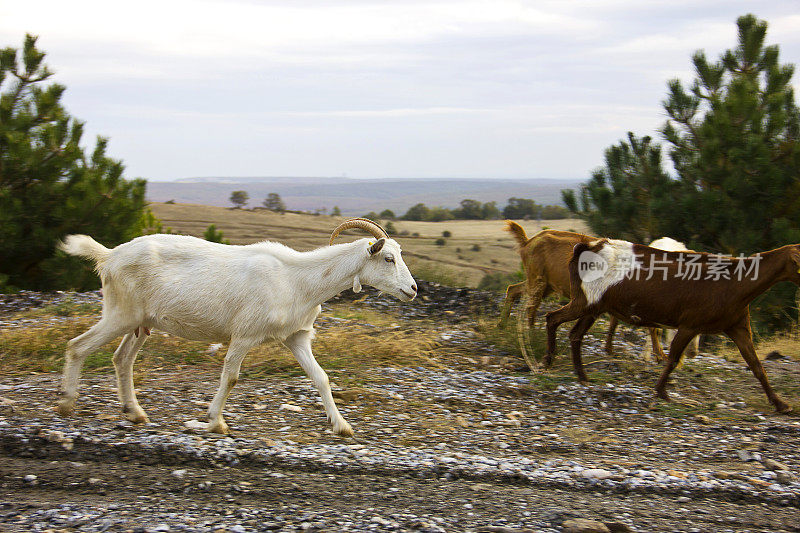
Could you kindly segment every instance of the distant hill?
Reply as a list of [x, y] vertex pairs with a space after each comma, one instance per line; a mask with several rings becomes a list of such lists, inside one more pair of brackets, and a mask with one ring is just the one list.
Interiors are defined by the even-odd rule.
[[457, 207], [460, 201], [467, 198], [482, 202], [495, 201], [501, 209], [511, 197], [531, 198], [543, 205], [561, 205], [560, 189], [578, 187], [579, 180], [443, 179], [363, 179], [312, 177], [267, 177], [240, 178], [209, 177], [186, 179], [168, 182], [150, 181], [147, 188], [148, 200], [223, 206], [230, 206], [229, 197], [233, 190], [246, 190], [250, 197], [249, 207], [260, 206], [269, 193], [279, 193], [288, 209], [313, 211], [324, 208], [329, 211], [337, 205], [344, 215], [362, 215], [370, 211], [393, 210], [399, 215], [418, 202], [431, 206]]

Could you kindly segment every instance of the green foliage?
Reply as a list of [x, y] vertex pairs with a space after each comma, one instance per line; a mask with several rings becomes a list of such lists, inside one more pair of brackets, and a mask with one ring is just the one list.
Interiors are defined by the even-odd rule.
[[230, 241], [224, 238], [224, 234], [220, 231], [217, 231], [215, 224], [210, 224], [204, 233], [203, 238], [208, 241], [217, 243], [226, 244], [230, 245]]
[[450, 238], [452, 235], [452, 233], [450, 231], [446, 230], [442, 232], [442, 236], [446, 238]]
[[547, 220], [553, 220], [569, 218], [571, 215], [570, 210], [562, 206], [551, 205], [547, 205], [542, 207], [541, 212], [541, 218]]
[[518, 271], [512, 274], [497, 272], [485, 274], [480, 281], [477, 288], [481, 290], [500, 292], [505, 292], [508, 286], [512, 284], [517, 283], [523, 279], [521, 272]]
[[141, 232], [146, 235], [153, 234], [172, 233], [172, 229], [169, 227], [164, 227], [162, 221], [157, 217], [155, 215], [150, 208], [146, 208], [143, 212], [140, 220]]
[[387, 234], [391, 236], [393, 235], [397, 235], [397, 230], [392, 221], [388, 221], [385, 226], [384, 228]]
[[671, 200], [676, 184], [661, 167], [661, 146], [651, 143], [651, 137], [638, 138], [630, 131], [627, 139], [607, 149], [605, 153], [605, 167], [595, 170], [590, 180], [581, 190], [581, 211], [577, 209], [573, 191], [561, 191], [565, 204], [585, 219], [592, 230], [600, 235], [626, 239], [636, 242], [649, 242], [664, 234], [660, 226], [672, 207]]
[[541, 207], [534, 200], [530, 199], [512, 197], [508, 201], [507, 205], [502, 212], [504, 218], [509, 219], [538, 218], [541, 216]]
[[246, 205], [249, 200], [249, 195], [246, 191], [241, 190], [237, 191], [233, 191], [229, 197], [229, 201], [237, 208], [242, 208]]
[[0, 50], [0, 226], [3, 230], [0, 246], [0, 289], [23, 288], [38, 290], [96, 288], [100, 281], [84, 261], [55, 252], [55, 243], [69, 233], [86, 233], [108, 246], [115, 246], [140, 234], [145, 206], [145, 180], [123, 180], [123, 163], [106, 156], [107, 139], [98, 136], [93, 152], [86, 154], [80, 144], [85, 124], [69, 115], [60, 102], [66, 87], [58, 84], [44, 85], [52, 74], [43, 62], [45, 53], [36, 48], [36, 37], [27, 34], [21, 51], [10, 47]]
[[428, 207], [423, 203], [419, 203], [409, 208], [405, 215], [401, 218], [405, 220], [410, 220], [419, 221], [428, 220], [429, 215], [430, 211]]
[[[463, 220], [485, 220], [498, 219], [501, 215], [506, 218], [538, 218], [542, 216], [556, 219], [569, 217], [569, 210], [561, 206], [540, 206], [530, 199], [511, 198], [507, 207], [501, 212], [494, 201], [483, 203], [470, 199], [460, 201], [460, 207], [452, 210], [442, 207], [429, 208], [423, 202], [412, 206], [401, 218], [405, 220], [424, 221], [440, 221], [456, 219]], [[388, 213], [394, 216], [391, 211], [387, 210], [381, 213], [380, 218], [391, 218], [384, 215]], [[365, 218], [370, 218], [368, 214]]]
[[[263, 205], [268, 209], [279, 213], [283, 213], [287, 210], [285, 204], [279, 194], [275, 193], [269, 193], [267, 197], [263, 202]], [[338, 211], [338, 207], [333, 208]]]
[[446, 239], [440, 237], [435, 240], [435, 244], [438, 246], [442, 246], [446, 245]]
[[331, 212], [331, 216], [341, 216], [341, 211], [339, 207], [338, 206], [334, 206]]
[[379, 215], [381, 219], [389, 220], [393, 220], [396, 218], [395, 214], [392, 210], [388, 209], [384, 209]]

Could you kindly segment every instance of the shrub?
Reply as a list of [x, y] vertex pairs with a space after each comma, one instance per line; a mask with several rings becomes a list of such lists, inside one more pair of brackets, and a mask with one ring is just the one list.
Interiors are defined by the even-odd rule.
[[440, 237], [436, 239], [435, 244], [438, 246], [444, 246], [446, 243], [446, 239]]

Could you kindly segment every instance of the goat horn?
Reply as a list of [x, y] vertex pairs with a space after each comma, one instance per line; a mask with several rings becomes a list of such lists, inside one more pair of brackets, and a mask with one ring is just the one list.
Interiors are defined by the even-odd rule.
[[385, 230], [379, 225], [373, 221], [365, 218], [354, 218], [347, 220], [334, 229], [331, 235], [329, 245], [332, 245], [335, 238], [344, 230], [352, 228], [359, 228], [368, 232], [376, 238], [389, 238], [389, 237]]

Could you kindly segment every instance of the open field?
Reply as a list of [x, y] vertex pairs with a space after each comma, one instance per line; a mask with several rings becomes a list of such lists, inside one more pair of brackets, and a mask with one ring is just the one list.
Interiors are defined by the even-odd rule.
[[[514, 242], [504, 230], [502, 220], [486, 221], [457, 221], [435, 222], [393, 221], [398, 233], [408, 231], [409, 235], [400, 235], [396, 237], [403, 248], [405, 258], [412, 272], [423, 278], [435, 278], [468, 287], [475, 287], [486, 273], [498, 272], [512, 273], [520, 269], [520, 263]], [[331, 230], [345, 219], [344, 217], [318, 216], [291, 213], [279, 214], [265, 210], [243, 210], [191, 204], [152, 203], [151, 208], [164, 225], [179, 233], [201, 236], [209, 225], [213, 224], [234, 244], [246, 244], [268, 239], [278, 241], [300, 250], [308, 250], [327, 244]], [[588, 231], [583, 221], [575, 219], [546, 221], [518, 221], [531, 236], [544, 227], [582, 232]], [[434, 243], [446, 230], [453, 234], [442, 247]]]

